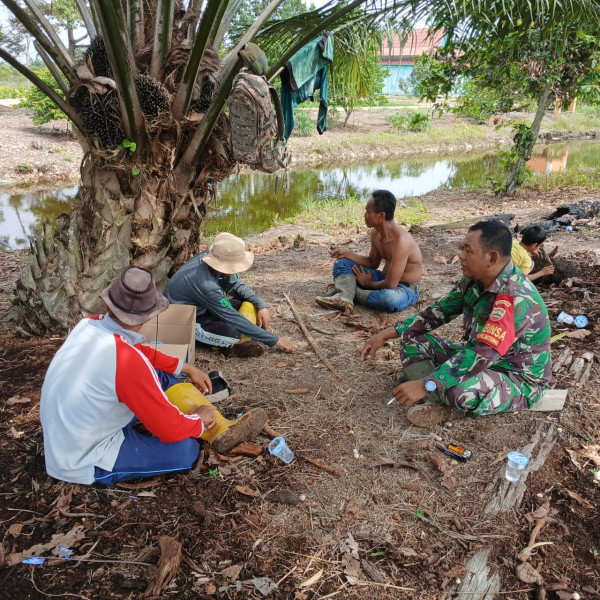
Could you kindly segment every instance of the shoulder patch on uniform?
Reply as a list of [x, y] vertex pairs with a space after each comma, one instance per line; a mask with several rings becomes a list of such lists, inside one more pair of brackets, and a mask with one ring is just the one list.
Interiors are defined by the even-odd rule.
[[482, 330], [477, 336], [477, 341], [490, 346], [497, 350], [500, 355], [504, 355], [512, 345], [515, 339], [514, 316], [514, 296], [507, 294], [498, 294], [491, 311], [488, 319]]

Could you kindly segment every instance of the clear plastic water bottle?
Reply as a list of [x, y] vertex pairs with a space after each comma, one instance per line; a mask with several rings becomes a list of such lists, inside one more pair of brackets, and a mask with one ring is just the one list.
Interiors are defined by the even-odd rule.
[[515, 451], [508, 452], [508, 460], [505, 473], [506, 479], [512, 483], [516, 482], [520, 479], [522, 472], [529, 463], [529, 459], [524, 455]]

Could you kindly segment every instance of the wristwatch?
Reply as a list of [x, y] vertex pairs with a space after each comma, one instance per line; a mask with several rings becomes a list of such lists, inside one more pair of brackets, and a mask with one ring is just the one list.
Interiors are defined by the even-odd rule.
[[424, 377], [424, 383], [425, 389], [427, 392], [431, 392], [435, 391], [437, 387], [435, 382], [428, 376]]

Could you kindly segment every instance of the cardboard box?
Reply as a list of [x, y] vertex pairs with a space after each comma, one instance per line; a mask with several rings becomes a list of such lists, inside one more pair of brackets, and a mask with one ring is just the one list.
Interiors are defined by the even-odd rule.
[[195, 339], [196, 307], [191, 305], [170, 304], [167, 309], [143, 325], [140, 331], [146, 338], [145, 344], [156, 348], [163, 353], [193, 364], [195, 360]]

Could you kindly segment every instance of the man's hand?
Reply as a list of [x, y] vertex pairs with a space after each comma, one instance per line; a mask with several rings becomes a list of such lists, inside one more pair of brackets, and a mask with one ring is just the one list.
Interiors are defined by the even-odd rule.
[[361, 352], [361, 361], [365, 361], [365, 358], [369, 359], [373, 359], [376, 353], [384, 344], [386, 340], [382, 335], [383, 331], [370, 339], [365, 344]]
[[366, 289], [370, 289], [370, 285], [373, 281], [371, 272], [365, 269], [361, 266], [354, 265], [352, 269], [354, 275], [356, 279], [359, 286]]
[[197, 386], [204, 395], [208, 395], [212, 393], [212, 383], [207, 373], [202, 371], [193, 365], [185, 363], [181, 372], [187, 376], [193, 384]]
[[330, 249], [330, 255], [335, 258], [337, 259], [344, 258], [349, 258], [350, 251], [346, 248], [339, 248], [335, 246], [330, 246], [329, 251]]
[[216, 407], [211, 405], [209, 406], [202, 406], [196, 409], [195, 413], [201, 418], [205, 429], [210, 429], [215, 426], [216, 422]]
[[293, 348], [290, 338], [282, 336], [283, 337], [279, 337], [277, 342], [274, 346], [282, 348], [285, 352], [290, 353], [292, 353], [294, 349]]
[[553, 264], [546, 266], [540, 270], [540, 276], [544, 276], [553, 274], [555, 270], [555, 268]]
[[271, 317], [267, 307], [257, 311], [257, 325], [266, 331], [268, 331], [270, 326], [271, 321]]
[[425, 397], [426, 393], [424, 385], [424, 379], [420, 379], [415, 381], [409, 381], [401, 384], [394, 388], [393, 392], [394, 396], [400, 405], [409, 407]]

